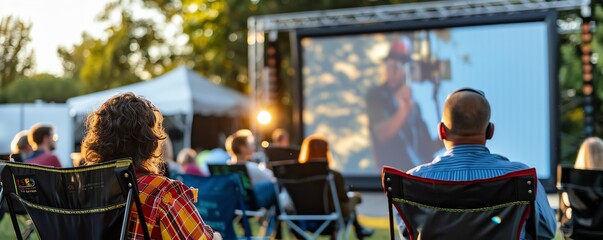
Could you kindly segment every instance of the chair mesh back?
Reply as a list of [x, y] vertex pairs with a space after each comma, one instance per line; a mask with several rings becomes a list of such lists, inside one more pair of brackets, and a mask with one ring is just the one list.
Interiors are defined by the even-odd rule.
[[497, 178], [469, 181], [442, 181], [422, 178], [414, 176], [389, 168], [385, 168], [383, 178], [384, 185], [386, 192], [405, 223], [408, 232], [412, 239], [518, 239], [523, 226], [530, 212], [535, 196], [535, 171], [532, 169], [502, 176]]
[[582, 170], [570, 168], [562, 168], [558, 178], [561, 193], [565, 192], [569, 201], [569, 206], [563, 199], [563, 194], [560, 198], [560, 216], [561, 228], [563, 232], [575, 239], [603, 239], [603, 171], [591, 170]]
[[283, 162], [273, 165], [273, 172], [278, 181], [287, 191], [295, 207], [296, 214], [301, 215], [320, 215], [335, 212], [334, 206], [328, 179], [329, 171], [328, 164], [325, 160], [318, 162], [310, 162], [302, 164], [287, 162]]
[[290, 160], [294, 159], [297, 160], [300, 154], [300, 149], [295, 147], [268, 147], [264, 149], [264, 152], [269, 162], [273, 162], [285, 160]]
[[198, 189], [198, 200], [195, 204], [205, 223], [209, 224], [213, 230], [221, 233], [224, 239], [237, 239], [233, 226], [233, 220], [235, 216], [235, 209], [240, 208], [243, 202], [243, 191], [239, 174], [228, 174], [208, 177], [202, 177], [191, 175], [183, 175], [176, 177], [186, 185]]
[[11, 197], [13, 203], [21, 203], [30, 215], [40, 236], [44, 239], [119, 239], [127, 201], [125, 193], [126, 189], [121, 187], [116, 170], [122, 168], [127, 171], [130, 161], [118, 161], [93, 166], [65, 169], [48, 168], [35, 165], [10, 163], [5, 166], [2, 175], [2, 181]]

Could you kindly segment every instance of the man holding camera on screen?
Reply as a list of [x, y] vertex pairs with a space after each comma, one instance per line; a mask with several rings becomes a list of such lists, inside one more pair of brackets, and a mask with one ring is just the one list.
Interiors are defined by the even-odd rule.
[[373, 154], [378, 169], [385, 165], [407, 170], [424, 163], [431, 161], [435, 152], [442, 148], [441, 142], [431, 139], [426, 125], [421, 116], [421, 111], [418, 105], [413, 100], [412, 92], [407, 83], [409, 72], [412, 66], [412, 43], [409, 37], [403, 36], [391, 43], [390, 51], [385, 60], [386, 74], [386, 82], [369, 90], [366, 96], [367, 108], [367, 113], [369, 117], [369, 129], [373, 146]]

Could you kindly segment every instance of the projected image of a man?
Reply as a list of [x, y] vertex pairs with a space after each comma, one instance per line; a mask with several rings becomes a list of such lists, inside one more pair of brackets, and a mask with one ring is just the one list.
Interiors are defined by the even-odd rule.
[[407, 82], [411, 75], [410, 71], [414, 68], [411, 57], [412, 51], [412, 40], [405, 35], [394, 40], [391, 44], [389, 52], [384, 62], [386, 70], [386, 80], [383, 84], [376, 86], [369, 90], [366, 96], [368, 118], [369, 116], [369, 129], [371, 137], [373, 155], [378, 169], [385, 165], [392, 166], [403, 170], [407, 170], [424, 163], [431, 161], [435, 152], [441, 148], [441, 143], [431, 138], [426, 125], [421, 116], [421, 111], [418, 105], [414, 102], [412, 92]]

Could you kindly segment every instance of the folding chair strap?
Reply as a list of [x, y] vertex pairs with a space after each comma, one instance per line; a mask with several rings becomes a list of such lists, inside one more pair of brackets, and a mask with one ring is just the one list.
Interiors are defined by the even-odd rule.
[[526, 225], [526, 231], [527, 233], [531, 233], [530, 235], [535, 239], [539, 238], [538, 237], [538, 224], [539, 218], [536, 211], [537, 206], [536, 205], [535, 200], [531, 202], [530, 216], [527, 220]]
[[388, 203], [388, 209], [389, 225], [390, 235], [390, 239], [393, 240], [395, 239], [394, 234], [393, 219], [393, 215], [392, 204], [393, 204], [391, 196], [388, 194], [387, 193]]

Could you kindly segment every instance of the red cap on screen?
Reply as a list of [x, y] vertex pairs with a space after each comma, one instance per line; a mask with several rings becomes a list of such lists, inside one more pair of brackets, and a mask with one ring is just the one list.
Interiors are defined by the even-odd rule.
[[392, 58], [402, 62], [408, 62], [411, 60], [410, 55], [412, 51], [412, 47], [410, 39], [407, 37], [401, 37], [403, 38], [396, 39], [392, 42], [390, 46], [390, 50], [386, 58], [387, 59], [388, 59]]

